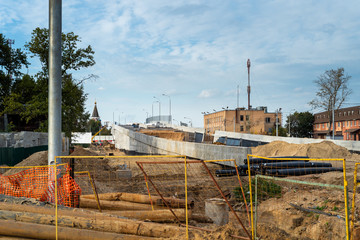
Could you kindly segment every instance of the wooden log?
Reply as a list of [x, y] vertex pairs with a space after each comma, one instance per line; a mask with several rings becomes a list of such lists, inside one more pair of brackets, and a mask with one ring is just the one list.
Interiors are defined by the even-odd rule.
[[[100, 200], [100, 204], [102, 209], [105, 210], [152, 210], [152, 209], [151, 205], [138, 203], [123, 201], [116, 201]], [[90, 208], [97, 209], [98, 207], [96, 200], [82, 197], [80, 199], [80, 207], [83, 208]], [[154, 207], [158, 209], [160, 208], [164, 209], [165, 207], [156, 206]]]
[[[165, 204], [160, 196], [151, 196], [151, 200], [150, 199], [148, 195], [139, 194], [133, 193], [118, 192], [116, 193], [109, 193], [99, 194], [99, 199], [103, 200], [114, 201], [127, 201], [136, 203], [151, 204], [151, 201], [152, 201], [154, 205], [161, 206], [166, 206], [166, 204]], [[165, 198], [164, 198], [167, 202], [173, 208], [185, 208], [185, 199], [180, 199], [167, 197]], [[95, 199], [95, 195], [82, 195], [81, 198]], [[194, 205], [194, 201], [190, 200], [188, 202], [188, 207], [192, 208]]]
[[[56, 230], [55, 226], [39, 224], [29, 223], [20, 222], [16, 221], [0, 220], [0, 235], [18, 237], [26, 237], [26, 239], [32, 238], [35, 239], [56, 240]], [[58, 239], [77, 240], [113, 240], [117, 239], [128, 240], [153, 239], [155, 239], [142, 236], [128, 235], [118, 234], [88, 230], [72, 228], [62, 227], [58, 227]]]
[[[93, 211], [89, 211], [81, 209], [71, 208], [62, 208], [58, 210], [58, 216], [69, 216], [76, 217], [93, 218], [110, 219], [116, 220], [120, 217], [128, 219], [149, 220], [155, 222], [172, 222], [176, 220], [175, 216], [174, 216], [170, 210], [166, 209], [162, 210], [148, 211], [119, 211], [107, 210], [107, 214]], [[43, 214], [51, 215], [55, 215], [55, 207], [44, 206], [24, 205], [5, 203], [0, 202], [0, 209], [3, 210], [12, 211], [27, 212]], [[181, 221], [185, 221], [185, 209], [172, 209], [176, 215]], [[191, 216], [191, 211], [188, 211], [189, 219]]]
[[[183, 234], [185, 229], [180, 227], [165, 225], [154, 223], [144, 222], [132, 220], [118, 219], [117, 220], [101, 219], [96, 218], [94, 219], [89, 219], [81, 217], [60, 216], [58, 219], [58, 226], [63, 227], [74, 227], [82, 229], [90, 229], [100, 231], [143, 236], [154, 237], [160, 237], [167, 238], [175, 236], [181, 234]], [[55, 224], [55, 216], [34, 213], [20, 212], [12, 211], [0, 210], [0, 219], [18, 221], [32, 223], [51, 225]]]
[[[26, 205], [12, 204], [10, 203], [0, 202], [0, 209], [3, 210], [12, 211], [27, 212], [43, 214], [50, 215], [55, 215], [55, 206], [48, 205], [48, 206]], [[100, 213], [98, 212], [81, 209], [74, 208], [62, 207], [59, 206], [58, 213], [59, 216], [69, 216], [76, 217], [93, 218], [110, 219], [114, 219], [116, 220], [121, 217], [108, 214]]]
[[[177, 220], [173, 214], [170, 210], [164, 209], [166, 210], [145, 211], [109, 211], [108, 213], [112, 215], [115, 215], [124, 217], [132, 219], [143, 220], [149, 220], [155, 222], [173, 222]], [[178, 218], [179, 220], [183, 222], [186, 220], [185, 209], [172, 209], [172, 210]], [[189, 219], [191, 216], [191, 212], [189, 209], [188, 214]]]

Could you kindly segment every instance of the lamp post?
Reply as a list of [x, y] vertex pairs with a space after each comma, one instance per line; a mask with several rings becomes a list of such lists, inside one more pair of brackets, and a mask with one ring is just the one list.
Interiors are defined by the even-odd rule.
[[190, 121], [189, 120], [190, 124], [190, 127], [192, 127], [192, 119], [187, 117], [184, 117], [184, 119], [189, 119]]
[[159, 104], [159, 116], [158, 119], [160, 123], [161, 109], [161, 102], [160, 101], [157, 97], [153, 96], [154, 100], [155, 98]]
[[291, 112], [294, 111], [295, 111], [295, 109], [291, 109], [293, 110], [290, 110], [289, 117], [288, 116], [289, 120], [288, 118], [289, 124], [289, 137], [291, 137]]
[[333, 98], [332, 100], [332, 122], [333, 128], [332, 135], [332, 139], [335, 140], [335, 119], [334, 114], [335, 116], [334, 112], [335, 102]]
[[169, 99], [169, 114], [170, 124], [172, 124], [171, 108], [171, 100], [170, 96], [166, 94], [162, 94], [163, 96], [167, 96]]
[[[152, 122], [154, 119], [154, 112], [153, 107], [154, 103], [159, 103], [159, 106], [160, 106], [160, 103], [159, 101], [154, 101], [152, 104]], [[159, 107], [159, 109], [160, 111], [160, 107]]]
[[279, 126], [278, 119], [278, 115], [280, 111], [281, 113], [281, 108], [280, 108], [276, 110], [276, 136], [278, 136], [278, 124]]

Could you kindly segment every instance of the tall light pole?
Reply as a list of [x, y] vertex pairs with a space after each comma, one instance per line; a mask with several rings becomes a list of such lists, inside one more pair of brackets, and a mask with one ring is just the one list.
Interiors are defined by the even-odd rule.
[[178, 120], [174, 119], [172, 119], [172, 120], [177, 122], [178, 124], [179, 125], [180, 125]]
[[190, 127], [192, 127], [192, 119], [187, 117], [184, 117], [184, 119], [189, 119], [190, 121]]
[[157, 97], [153, 96], [153, 98], [157, 100], [159, 104], [159, 121], [160, 123], [161, 109], [161, 103], [159, 99]]
[[335, 102], [334, 97], [331, 102], [332, 104], [332, 122], [333, 128], [332, 135], [332, 139], [335, 140], [335, 117], [334, 117], [335, 115], [334, 110], [335, 106]]
[[281, 108], [280, 108], [276, 110], [276, 136], [278, 136], [278, 126], [279, 124], [278, 119], [278, 115], [280, 111], [281, 113]]
[[[154, 101], [152, 104], [152, 120], [154, 120], [154, 112], [153, 107], [154, 103], [159, 103], [159, 107], [160, 105], [160, 102], [158, 101]], [[160, 111], [160, 106], [159, 108]]]
[[62, 60], [61, 42], [62, 26], [62, 0], [49, 0], [49, 73], [49, 87], [48, 120], [49, 124], [48, 129], [48, 165], [54, 164], [55, 156], [60, 156], [61, 154], [62, 143], [61, 134], [61, 122], [62, 82], [61, 64]]
[[169, 95], [163, 94], [161, 95], [166, 96], [169, 98], [169, 114], [170, 124], [172, 124], [171, 108], [171, 99]]
[[289, 130], [289, 137], [291, 137], [291, 127], [290, 129], [291, 125], [291, 112], [294, 111], [295, 111], [295, 109], [291, 109], [293, 110], [290, 110], [288, 118], [289, 124], [288, 123], [289, 127], [288, 126]]

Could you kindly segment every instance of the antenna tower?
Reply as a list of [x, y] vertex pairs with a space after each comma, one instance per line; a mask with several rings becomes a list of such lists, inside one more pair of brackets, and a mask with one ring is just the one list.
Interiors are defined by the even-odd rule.
[[251, 90], [250, 83], [250, 68], [251, 64], [250, 59], [247, 60], [248, 76], [248, 84], [247, 88], [248, 98], [248, 110], [252, 109], [251, 108], [250, 101], [250, 94]]

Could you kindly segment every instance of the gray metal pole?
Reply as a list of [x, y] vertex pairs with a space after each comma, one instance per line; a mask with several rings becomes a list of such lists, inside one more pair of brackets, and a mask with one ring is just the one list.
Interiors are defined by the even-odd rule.
[[278, 110], [276, 110], [276, 136], [278, 136]]
[[335, 121], [334, 112], [334, 102], [336, 101], [332, 100], [332, 122], [333, 126], [332, 137], [333, 141], [335, 138], [335, 122], [334, 119]]
[[49, 94], [48, 117], [48, 165], [54, 164], [54, 160], [55, 156], [60, 156], [61, 154], [62, 141], [61, 136], [61, 115], [62, 89], [61, 84], [62, 80], [61, 67], [61, 44], [62, 22], [62, 0], [49, 0], [49, 31], [50, 35], [49, 50]]

